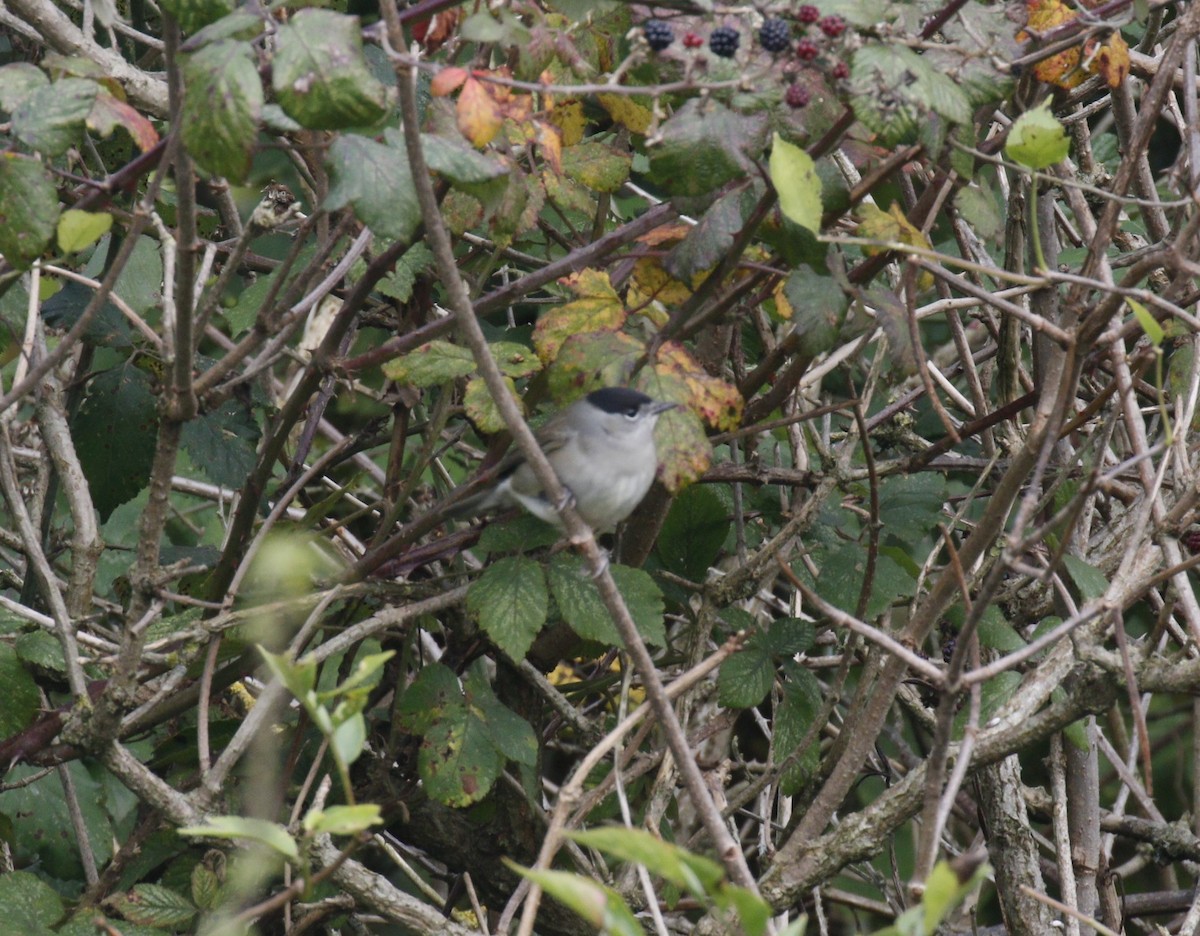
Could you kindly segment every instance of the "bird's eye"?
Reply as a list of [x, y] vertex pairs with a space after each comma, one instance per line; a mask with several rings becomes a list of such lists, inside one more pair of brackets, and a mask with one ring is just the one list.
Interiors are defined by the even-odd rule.
[[631, 407], [624, 410], [624, 415], [629, 419], [636, 419], [639, 414], [639, 407]]

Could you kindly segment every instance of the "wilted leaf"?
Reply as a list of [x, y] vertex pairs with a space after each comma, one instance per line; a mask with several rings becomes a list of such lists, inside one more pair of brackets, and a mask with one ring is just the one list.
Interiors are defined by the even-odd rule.
[[628, 153], [611, 146], [595, 142], [585, 142], [565, 149], [562, 153], [562, 171], [591, 190], [610, 193], [618, 190], [628, 178], [633, 157]]
[[489, 88], [473, 76], [468, 76], [465, 81], [458, 99], [456, 108], [459, 130], [474, 146], [482, 148], [492, 141], [500, 130], [505, 116], [503, 109], [490, 92]]
[[555, 359], [564, 342], [572, 336], [588, 332], [615, 331], [623, 325], [627, 315], [624, 305], [609, 281], [607, 273], [589, 268], [568, 278], [564, 283], [579, 297], [573, 301], [555, 308], [541, 316], [534, 330], [534, 344], [540, 358], [547, 363]]
[[[495, 402], [482, 377], [475, 377], [468, 381], [464, 396], [464, 406], [467, 414], [482, 433], [491, 434], [504, 430], [506, 425]], [[517, 392], [512, 378], [505, 376], [504, 381], [508, 391], [522, 413], [524, 412], [524, 405]]]

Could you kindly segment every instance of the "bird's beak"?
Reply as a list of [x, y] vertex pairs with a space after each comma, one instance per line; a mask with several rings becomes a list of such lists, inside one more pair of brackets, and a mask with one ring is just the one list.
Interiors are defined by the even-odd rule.
[[650, 411], [650, 415], [657, 415], [670, 410], [678, 408], [679, 404], [671, 402], [658, 402], [653, 405]]

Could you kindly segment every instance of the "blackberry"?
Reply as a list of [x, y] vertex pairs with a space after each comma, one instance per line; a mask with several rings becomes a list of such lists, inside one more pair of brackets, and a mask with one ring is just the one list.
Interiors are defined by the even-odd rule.
[[802, 24], [809, 25], [816, 22], [821, 16], [819, 9], [812, 5], [806, 4], [799, 7], [797, 14], [797, 18]]
[[709, 38], [709, 49], [718, 57], [731, 58], [735, 56], [740, 44], [740, 35], [736, 29], [726, 26], [722, 26], [712, 31]]
[[669, 24], [659, 19], [649, 19], [643, 25], [643, 35], [650, 48], [655, 51], [662, 51], [671, 45], [674, 40], [673, 30]]
[[846, 30], [846, 22], [840, 17], [835, 15], [831, 15], [823, 18], [819, 21], [818, 26], [825, 35], [831, 38], [837, 38]]
[[784, 51], [790, 43], [791, 29], [790, 25], [786, 20], [779, 18], [772, 18], [765, 21], [759, 32], [759, 42], [764, 50], [771, 53], [776, 53]]
[[790, 84], [785, 94], [785, 101], [788, 106], [792, 108], [802, 108], [808, 105], [811, 99], [809, 90], [804, 86], [800, 84]]
[[831, 71], [831, 76], [836, 80], [843, 80], [849, 78], [850, 74], [850, 69], [848, 65], [845, 61], [838, 61], [833, 67]]
[[795, 52], [796, 56], [802, 61], [810, 61], [816, 58], [819, 54], [819, 48], [813, 40], [805, 38], [800, 40], [796, 43]]

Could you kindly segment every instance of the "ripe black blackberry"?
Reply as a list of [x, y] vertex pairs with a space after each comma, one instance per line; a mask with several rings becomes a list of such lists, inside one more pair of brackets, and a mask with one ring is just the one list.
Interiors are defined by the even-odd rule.
[[736, 29], [726, 26], [722, 26], [712, 31], [709, 38], [709, 49], [716, 55], [720, 57], [731, 58], [735, 56], [740, 44], [740, 35]]
[[659, 19], [649, 19], [643, 25], [643, 35], [650, 48], [655, 51], [662, 51], [671, 45], [674, 40], [673, 30], [669, 24]]
[[790, 44], [791, 26], [787, 21], [781, 18], [772, 18], [765, 21], [759, 32], [759, 42], [764, 50], [771, 53], [777, 53], [786, 50]]

